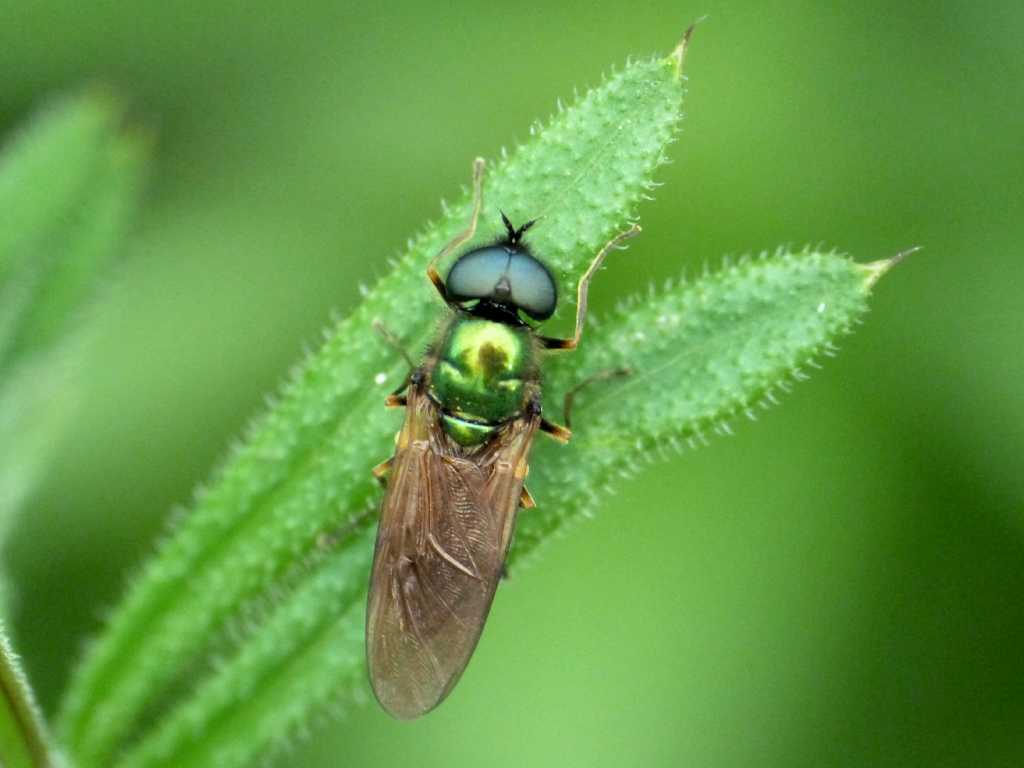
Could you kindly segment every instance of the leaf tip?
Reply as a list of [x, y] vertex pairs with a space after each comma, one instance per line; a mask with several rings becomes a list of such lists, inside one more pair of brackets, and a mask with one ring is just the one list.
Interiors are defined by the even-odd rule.
[[682, 77], [686, 55], [692, 35], [696, 27], [707, 19], [708, 15], [703, 15], [690, 24], [678, 44], [669, 56], [669, 60], [674, 68], [677, 77]]
[[899, 252], [890, 258], [879, 260], [865, 264], [859, 265], [860, 269], [865, 273], [865, 288], [870, 289], [890, 270], [906, 258], [912, 254], [922, 250], [922, 246], [914, 246]]

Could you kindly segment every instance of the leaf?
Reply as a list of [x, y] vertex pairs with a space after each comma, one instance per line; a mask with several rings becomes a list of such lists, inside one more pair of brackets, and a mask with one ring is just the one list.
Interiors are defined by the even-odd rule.
[[6, 378], [20, 360], [57, 342], [101, 283], [109, 277], [109, 266], [118, 255], [128, 222], [134, 213], [140, 188], [143, 145], [138, 136], [121, 130], [121, 108], [110, 98], [93, 93], [60, 100], [37, 117], [0, 158], [0, 305], [0, 381]]
[[[279, 747], [321, 713], [359, 698], [366, 689], [363, 652], [365, 589], [373, 547], [372, 510], [380, 498], [369, 468], [388, 455], [401, 415], [382, 408], [383, 397], [402, 381], [406, 365], [371, 331], [375, 320], [384, 320], [409, 348], [424, 343], [442, 310], [422, 271], [431, 257], [469, 219], [466, 195], [410, 246], [409, 252], [294, 374], [277, 404], [254, 425], [145, 569], [76, 674], [61, 709], [60, 732], [83, 767], [243, 766]], [[511, 559], [518, 562], [560, 527], [594, 505], [596, 492], [632, 461], [702, 437], [784, 389], [865, 311], [868, 291], [888, 263], [862, 267], [837, 254], [808, 252], [755, 259], [629, 304], [604, 324], [590, 328], [580, 352], [550, 358], [544, 368], [550, 403], [589, 373], [628, 364], [634, 375], [580, 393], [575, 440], [567, 447], [540, 440], [535, 448], [530, 483], [541, 506], [522, 517]], [[673, 57], [635, 62], [561, 114], [488, 174], [483, 222], [497, 222], [498, 204], [515, 220], [545, 214], [530, 242], [552, 264], [567, 297], [598, 248], [631, 220], [681, 116], [681, 48]]]
[[[385, 320], [410, 348], [423, 344], [439, 316], [438, 298], [424, 276], [426, 262], [466, 223], [471, 203], [466, 195], [412, 243], [407, 254], [353, 314], [328, 333], [325, 345], [293, 374], [277, 405], [254, 424], [245, 438], [196, 499], [191, 511], [151, 560], [74, 677], [59, 716], [60, 734], [83, 766], [110, 765], [112, 757], [130, 741], [142, 722], [154, 717], [175, 698], [169, 692], [184, 679], [206, 680], [213, 672], [207, 662], [214, 647], [230, 646], [229, 653], [245, 654], [249, 628], [260, 620], [246, 617], [244, 608], [288, 579], [309, 580], [305, 565], [321, 540], [371, 508], [379, 495], [369, 467], [386, 456], [400, 415], [380, 408], [382, 397], [402, 380], [405, 365], [371, 328], [375, 319]], [[680, 119], [683, 88], [676, 57], [636, 61], [560, 113], [488, 173], [481, 237], [499, 232], [498, 206], [517, 219], [544, 214], [530, 242], [546, 257], [563, 284], [570, 288], [596, 250], [635, 214], [635, 206], [651, 188], [653, 175]], [[343, 536], [337, 552], [365, 558], [365, 536]], [[242, 634], [239, 651], [222, 639], [230, 626]], [[310, 621], [320, 621], [321, 607], [313, 609]], [[268, 738], [282, 736], [279, 729], [268, 732]]]
[[43, 467], [74, 402], [74, 388], [67, 385], [84, 342], [80, 321], [84, 308], [110, 276], [111, 265], [123, 251], [123, 241], [136, 207], [141, 184], [142, 146], [136, 137], [121, 130], [121, 110], [109, 97], [89, 94], [62, 99], [43, 111], [0, 156], [0, 318], [0, 540]]
[[50, 747], [41, 714], [36, 704], [30, 687], [7, 638], [2, 625], [0, 625], [0, 764], [7, 768], [56, 768], [61, 762], [58, 754]]
[[[866, 309], [870, 287], [894, 260], [861, 266], [838, 254], [807, 251], [799, 254], [780, 253], [747, 261], [714, 275], [630, 302], [592, 332], [578, 354], [561, 357], [553, 367], [554, 377], [565, 383], [578, 381], [588, 372], [630, 365], [634, 374], [617, 384], [605, 383], [582, 396], [576, 409], [578, 428], [569, 446], [538, 442], [531, 463], [530, 483], [540, 506], [520, 515], [511, 560], [513, 568], [561, 526], [591, 509], [610, 478], [635, 468], [636, 457], [657, 456], [663, 448], [703, 442], [706, 434], [722, 430], [726, 419], [760, 409], [803, 377], [802, 368], [833, 352], [832, 340], [850, 330]], [[243, 643], [241, 650], [119, 763], [120, 768], [159, 766], [243, 766], [275, 741], [300, 728], [315, 712], [360, 696], [367, 686], [363, 658], [363, 631], [366, 577], [373, 549], [373, 528], [363, 523], [348, 546], [307, 563], [301, 584], [271, 609], [271, 616]]]
[[595, 331], [573, 359], [551, 367], [550, 390], [563, 393], [589, 374], [628, 367], [632, 375], [585, 389], [576, 400], [571, 452], [539, 445], [531, 477], [543, 504], [520, 519], [513, 558], [531, 552], [566, 521], [595, 506], [609, 479], [630, 476], [642, 463], [674, 451], [705, 445], [711, 435], [732, 433], [731, 422], [738, 417], [752, 420], [821, 364], [817, 360], [836, 354], [835, 338], [850, 332], [867, 308], [867, 297], [878, 278], [902, 257], [861, 265], [840, 254], [807, 250], [797, 253], [782, 251], [746, 259], [713, 274], [626, 302]]
[[61, 221], [83, 196], [107, 139], [112, 115], [109, 101], [90, 95], [57, 101], [41, 112], [6, 145], [0, 160], [0, 211], [4, 212], [0, 231], [0, 285], [6, 285], [13, 274], [30, 262], [37, 242], [45, 239], [55, 222]]

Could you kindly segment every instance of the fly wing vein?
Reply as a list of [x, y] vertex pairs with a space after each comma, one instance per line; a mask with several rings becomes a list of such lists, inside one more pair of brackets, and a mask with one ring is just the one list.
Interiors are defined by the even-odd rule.
[[488, 445], [474, 453], [463, 453], [440, 430], [437, 410], [421, 386], [410, 387], [406, 415], [381, 516], [367, 615], [367, 653], [372, 686], [383, 707], [399, 718], [416, 717], [437, 705], [456, 683], [476, 646], [500, 577], [525, 472], [526, 456], [540, 418], [525, 418], [509, 423]]

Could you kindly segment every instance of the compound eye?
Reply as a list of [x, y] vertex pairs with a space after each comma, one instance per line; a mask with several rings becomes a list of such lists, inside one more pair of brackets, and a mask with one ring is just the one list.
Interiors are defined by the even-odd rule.
[[493, 298], [496, 287], [506, 273], [509, 260], [509, 253], [502, 247], [494, 246], [474, 250], [459, 258], [450, 270], [446, 280], [446, 287], [450, 298], [457, 300], [486, 299]]
[[446, 284], [449, 297], [455, 301], [474, 300], [489, 300], [523, 311], [533, 319], [539, 321], [549, 318], [554, 312], [557, 298], [555, 282], [545, 266], [525, 251], [511, 249], [502, 245], [483, 247], [467, 253], [456, 262], [448, 273]]
[[508, 272], [513, 302], [520, 309], [536, 321], [548, 319], [555, 311], [557, 299], [556, 285], [552, 276], [545, 266], [528, 254], [515, 253], [510, 262]]

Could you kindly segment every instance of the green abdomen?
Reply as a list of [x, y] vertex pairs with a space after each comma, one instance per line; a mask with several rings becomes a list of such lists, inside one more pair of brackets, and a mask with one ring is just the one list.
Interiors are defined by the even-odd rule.
[[442, 425], [451, 437], [461, 444], [470, 445], [482, 443], [497, 426], [522, 412], [526, 380], [534, 375], [535, 367], [529, 329], [472, 317], [458, 317], [449, 326], [438, 350], [438, 359], [431, 376], [431, 392], [445, 413]]

